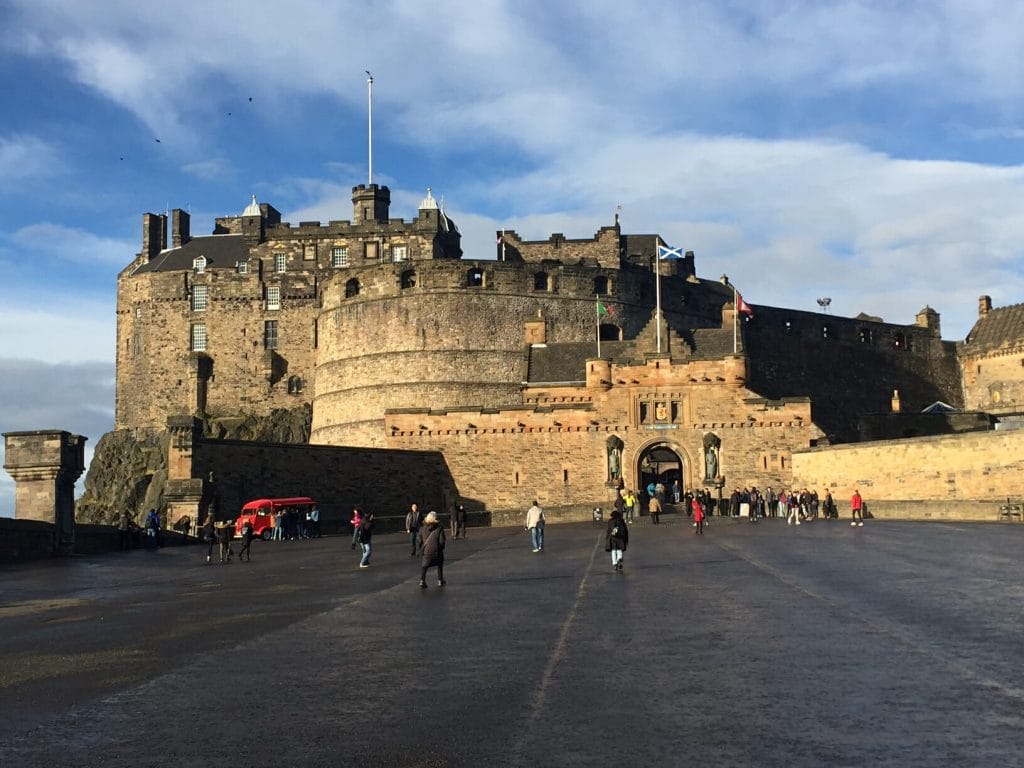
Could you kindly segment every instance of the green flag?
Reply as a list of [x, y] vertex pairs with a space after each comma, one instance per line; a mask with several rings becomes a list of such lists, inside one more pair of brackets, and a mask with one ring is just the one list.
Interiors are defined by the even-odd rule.
[[609, 311], [598, 299], [596, 302], [597, 310], [598, 317], [611, 315]]

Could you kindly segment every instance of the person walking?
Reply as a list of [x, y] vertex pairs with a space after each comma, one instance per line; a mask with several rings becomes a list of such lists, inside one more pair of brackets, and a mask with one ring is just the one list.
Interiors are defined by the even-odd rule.
[[220, 564], [229, 564], [233, 553], [230, 542], [231, 534], [229, 523], [226, 521], [220, 521], [215, 524], [216, 538], [219, 545]]
[[[662, 507], [661, 503], [657, 496], [652, 497], [649, 504], [649, 513], [653, 524], [658, 524], [661, 511], [662, 511]], [[628, 521], [632, 523], [632, 518]]]
[[145, 525], [147, 536], [147, 548], [151, 549], [158, 548], [162, 546], [160, 531], [160, 519], [156, 509], [150, 509], [146, 518]]
[[678, 480], [674, 480], [672, 487], [672, 496], [674, 504], [679, 504], [681, 497], [681, 486]]
[[637, 494], [631, 490], [623, 491], [624, 517], [630, 525], [631, 524], [637, 511], [638, 501]]
[[371, 543], [372, 539], [374, 522], [374, 517], [372, 513], [364, 513], [361, 517], [361, 521], [356, 532], [361, 549], [361, 559], [359, 565], [360, 568], [368, 568], [370, 565]]
[[418, 536], [423, 520], [418, 510], [417, 504], [413, 503], [405, 519], [405, 529], [410, 538], [411, 550], [410, 556], [415, 557], [417, 553], [418, 541]]
[[419, 549], [421, 556], [421, 577], [419, 585], [422, 590], [427, 588], [426, 578], [429, 568], [437, 567], [438, 586], [443, 587], [446, 583], [443, 573], [445, 538], [444, 530], [438, 519], [436, 512], [430, 511], [423, 520], [418, 529]]
[[628, 528], [625, 520], [618, 510], [613, 509], [609, 519], [606, 531], [606, 551], [611, 553], [613, 571], [623, 571], [623, 556], [628, 544]]
[[131, 534], [133, 523], [129, 512], [126, 510], [121, 513], [118, 525], [119, 537], [119, 543], [120, 551], [128, 551], [131, 547]]
[[534, 553], [538, 553], [543, 550], [544, 538], [544, 517], [543, 512], [536, 499], [527, 512], [525, 528], [530, 531], [532, 544]]
[[318, 506], [313, 506], [308, 515], [310, 522], [310, 529], [309, 536], [312, 538], [321, 538], [320, 515], [320, 511]]
[[698, 499], [694, 499], [692, 506], [692, 515], [696, 528], [695, 535], [704, 535], [704, 525], [705, 515], [703, 506]]
[[362, 511], [357, 507], [355, 507], [350, 522], [353, 526], [353, 531], [351, 543], [351, 549], [355, 550], [358, 544], [359, 530], [362, 520]]
[[201, 537], [203, 542], [207, 543], [208, 547], [206, 561], [209, 565], [212, 561], [212, 556], [214, 548], [217, 543], [217, 538], [214, 521], [212, 513], [209, 513], [206, 518], [204, 524], [201, 529]]
[[801, 525], [800, 514], [799, 497], [796, 491], [792, 491], [788, 496], [787, 525], [795, 523], [797, 525]]
[[458, 503], [454, 507], [452, 514], [453, 539], [466, 538], [466, 531], [467, 515], [465, 507], [462, 503]]
[[239, 554], [239, 562], [251, 562], [251, 553], [250, 549], [253, 536], [253, 529], [251, 523], [247, 520], [243, 525], [241, 536], [241, 544]]
[[273, 522], [273, 532], [272, 539], [276, 541], [282, 540], [283, 536], [283, 531], [284, 519], [283, 511], [275, 511], [272, 516]]
[[856, 526], [863, 527], [863, 501], [858, 489], [855, 489], [851, 499], [851, 507], [852, 517], [851, 526]]

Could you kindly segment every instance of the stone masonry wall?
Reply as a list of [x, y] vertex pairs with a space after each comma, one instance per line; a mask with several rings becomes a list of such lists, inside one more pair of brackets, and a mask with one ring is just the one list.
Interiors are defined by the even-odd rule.
[[229, 441], [199, 440], [192, 451], [192, 477], [207, 478], [213, 472], [214, 482], [208, 492], [216, 495], [219, 518], [233, 518], [247, 501], [265, 497], [311, 496], [319, 502], [325, 529], [334, 530], [350, 519], [353, 506], [360, 506], [381, 516], [403, 514], [413, 501], [425, 508], [446, 509], [454, 495], [453, 483], [443, 456], [435, 450], [413, 451], [382, 451], [369, 448], [344, 448], [310, 445], [294, 445]]
[[[962, 358], [963, 382], [965, 407], [995, 413], [1005, 412], [1020, 413], [1024, 408], [1024, 347], [1017, 346], [979, 355], [964, 354]], [[962, 351], [968, 352], [970, 348], [965, 346]]]
[[856, 487], [875, 510], [906, 508], [925, 502], [940, 502], [951, 507], [963, 507], [961, 513], [974, 504], [987, 504], [988, 514], [992, 512], [992, 504], [1004, 503], [1007, 496], [1019, 503], [1024, 496], [1024, 430], [997, 430], [954, 435], [915, 438], [839, 446], [795, 452], [793, 456], [794, 481], [797, 485], [821, 489], [830, 488], [844, 510], [849, 508], [847, 501]]

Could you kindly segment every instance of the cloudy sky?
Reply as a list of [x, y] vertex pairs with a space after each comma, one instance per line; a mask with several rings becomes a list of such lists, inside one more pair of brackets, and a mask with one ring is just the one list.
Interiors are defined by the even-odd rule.
[[[215, 216], [240, 213], [253, 193], [293, 221], [351, 218], [350, 187], [367, 180], [367, 69], [374, 73], [373, 181], [391, 186], [393, 216], [411, 219], [428, 185], [461, 228], [466, 257], [492, 258], [495, 229], [510, 228], [527, 238], [590, 237], [620, 210], [624, 232], [661, 234], [668, 243], [695, 251], [700, 276], [728, 274], [749, 302], [817, 310], [816, 298], [830, 296], [834, 314], [868, 313], [906, 324], [927, 304], [941, 312], [944, 338], [963, 339], [975, 318], [980, 294], [1001, 306], [1021, 301], [1024, 239], [1024, 4], [994, 0], [874, 2], [521, 0], [216, 2], [139, 3], [135, 0], [0, 0], [0, 264], [9, 287], [0, 340], [0, 429], [66, 428], [95, 440], [112, 425], [115, 275], [141, 247], [141, 213], [179, 207], [191, 210], [193, 234], [209, 234]], [[0, 478], [0, 514], [12, 514], [12, 483]]]

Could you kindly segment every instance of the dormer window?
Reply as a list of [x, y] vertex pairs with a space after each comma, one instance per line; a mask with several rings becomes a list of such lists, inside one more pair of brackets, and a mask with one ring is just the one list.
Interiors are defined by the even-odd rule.
[[236, 272], [239, 274], [247, 274], [249, 271], [249, 265], [247, 261], [239, 261], [235, 263]]
[[207, 260], [205, 256], [201, 255], [193, 259], [193, 267], [194, 273], [199, 274], [204, 273], [207, 265]]

